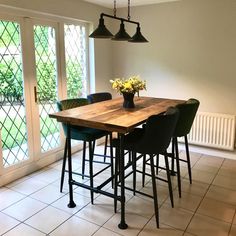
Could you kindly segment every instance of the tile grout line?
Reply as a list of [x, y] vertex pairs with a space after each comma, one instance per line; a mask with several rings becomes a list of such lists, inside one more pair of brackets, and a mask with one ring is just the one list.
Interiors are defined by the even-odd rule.
[[[198, 205], [194, 212], [194, 213], [189, 222], [184, 231], [185, 234], [186, 232], [189, 233], [187, 230], [192, 221], [192, 220], [196, 214], [198, 209], [199, 209], [200, 206], [208, 192], [214, 181], [222, 166], [225, 160], [225, 158], [224, 158], [217, 172], [209, 185], [206, 191]], [[199, 159], [195, 164], [200, 160], [201, 159]], [[210, 218], [214, 219], [215, 218], [210, 217]], [[202, 155], [203, 157], [203, 154]]]
[[[71, 216], [62, 222], [56, 227], [47, 234], [49, 235], [58, 228], [62, 225], [67, 221], [73, 217], [74, 216], [84, 220], [86, 220], [80, 217], [76, 216], [76, 214], [90, 204], [91, 202], [89, 201], [88, 203], [84, 205], [84, 206], [74, 213], [72, 214], [71, 215]], [[57, 198], [57, 200], [50, 204], [49, 206], [50, 206], [58, 210], [60, 210], [68, 214], [71, 214], [69, 213], [66, 211], [62, 209], [56, 207], [52, 205], [52, 204], [58, 200]], [[67, 195], [69, 195], [69, 193], [67, 193], [67, 194], [63, 196], [63, 197]], [[82, 195], [77, 193], [79, 195], [84, 197], [86, 197]], [[93, 223], [93, 224], [98, 225], [94, 223]], [[61, 199], [60, 197], [59, 199]], [[89, 222], [91, 223], [93, 222]]]
[[234, 224], [233, 225], [234, 219], [235, 217], [236, 219], [236, 208], [235, 210], [234, 215], [232, 219], [232, 220], [228, 234], [229, 233], [230, 233], [232, 228]]
[[[90, 235], [93, 235], [97, 233], [101, 228], [103, 228], [120, 235], [120, 234], [108, 228], [104, 227], [104, 226], [115, 214], [114, 212], [111, 217], [105, 221], [102, 225], [98, 225], [95, 223], [75, 215], [89, 205], [92, 202], [89, 202], [86, 204], [64, 221], [55, 228], [49, 233], [51, 233], [54, 231], [63, 224], [74, 216], [75, 216], [88, 222], [90, 222], [94, 224], [95, 225], [99, 226], [97, 230], [93, 233]], [[220, 166], [214, 176], [214, 177], [207, 188], [206, 189], [204, 196], [203, 194], [201, 200], [193, 213], [193, 215], [190, 219], [190, 220], [183, 233], [184, 235], [187, 231], [187, 229], [191, 223], [199, 208], [202, 203], [206, 197], [207, 194], [212, 186], [216, 186], [212, 184], [214, 182], [222, 167], [226, 160], [224, 158]], [[39, 211], [34, 214], [23, 221], [16, 220], [20, 223], [18, 224], [9, 230], [3, 233], [5, 234], [20, 225], [21, 223], [26, 225], [40, 232], [45, 233], [25, 223], [25, 221], [49, 206], [60, 210], [64, 212], [69, 213], [68, 212], [62, 209], [52, 206], [52, 204], [68, 194], [69, 193], [65, 193], [65, 194], [49, 204], [47, 202], [46, 206]], [[31, 195], [51, 185], [55, 182], [58, 180], [56, 180], [51, 183], [48, 183], [47, 185], [28, 195], [23, 194], [10, 188], [11, 187], [6, 187], [7, 190], [10, 190], [21, 194], [26, 196], [24, 198], [19, 200], [0, 211], [1, 213], [7, 215], [7, 214], [2, 212], [5, 209], [29, 197], [29, 198], [34, 199], [45, 204], [45, 203], [40, 200], [33, 198]], [[148, 220], [144, 225], [139, 231], [137, 234], [138, 236], [146, 226], [151, 220], [155, 214], [153, 214]], [[236, 217], [236, 211], [234, 211], [234, 215], [232, 219], [233, 219], [230, 226], [229, 230], [229, 234], [234, 224], [233, 223], [234, 217]], [[191, 168], [192, 169], [199, 161], [202, 158], [203, 154], [201, 156], [194, 164]], [[161, 207], [168, 198], [168, 195], [163, 202], [158, 206]], [[134, 197], [133, 196], [126, 202], [131, 202]], [[77, 193], [76, 194], [86, 197], [83, 194]], [[172, 228], [178, 230], [180, 230], [172, 226], [169, 226]], [[207, 217], [214, 219], [216, 219], [212, 217], [208, 216]], [[144, 217], [143, 215], [137, 214], [138, 215]], [[99, 195], [95, 198], [95, 199], [99, 197]], [[16, 219], [14, 217], [10, 216], [14, 219]], [[189, 233], [193, 235], [195, 234]], [[186, 173], [185, 178], [187, 175]], [[33, 177], [30, 178], [34, 178], [34, 175]], [[175, 190], [177, 187], [176, 185]], [[224, 201], [219, 201], [222, 202]]]
[[[64, 212], [69, 214], [71, 214], [66, 211], [62, 209], [56, 207], [52, 205], [54, 203], [63, 197], [69, 194], [67, 193], [65, 194], [49, 204], [37, 199], [33, 198], [31, 195], [47, 187], [53, 183], [57, 181], [58, 180], [56, 180], [51, 183], [50, 183], [34, 192], [31, 193], [27, 195], [21, 193], [15, 190], [13, 190], [10, 188], [9, 188], [10, 190], [21, 194], [26, 196], [18, 201], [17, 201], [5, 208], [0, 211], [1, 213], [6, 215], [18, 221], [19, 223], [17, 225], [5, 232], [3, 233], [5, 234], [11, 230], [15, 228], [21, 224], [24, 224], [43, 233], [47, 235], [48, 234], [32, 226], [27, 224], [26, 221], [37, 214], [44, 210], [48, 207], [50, 206], [56, 209]], [[3, 212], [2, 211], [27, 198], [30, 198], [34, 200], [38, 201], [46, 205], [46, 206], [41, 209], [29, 217], [25, 219], [22, 221], [19, 220], [14, 217]], [[88, 203], [79, 210], [73, 214], [59, 225], [51, 231], [50, 232], [49, 234], [68, 220], [76, 214], [90, 203], [89, 201]], [[78, 195], [83, 196], [83, 195], [77, 193]], [[21, 183], [24, 182], [23, 180]], [[33, 176], [32, 178], [34, 178]]]

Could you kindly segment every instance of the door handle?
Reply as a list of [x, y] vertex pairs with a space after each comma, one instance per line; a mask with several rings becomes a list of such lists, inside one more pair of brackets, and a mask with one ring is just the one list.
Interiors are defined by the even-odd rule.
[[38, 103], [38, 95], [37, 88], [38, 87], [34, 86], [34, 95], [35, 103]]

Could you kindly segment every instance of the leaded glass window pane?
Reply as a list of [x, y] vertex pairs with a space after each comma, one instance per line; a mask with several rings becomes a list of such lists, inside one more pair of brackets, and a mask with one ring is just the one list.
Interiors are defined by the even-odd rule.
[[41, 146], [41, 152], [46, 152], [52, 149], [56, 148], [60, 146], [59, 125], [57, 121], [54, 119], [49, 118], [49, 114], [57, 111], [56, 104], [57, 99], [58, 101], [57, 71], [56, 48], [55, 28], [48, 26], [37, 25], [34, 28], [35, 55], [36, 61], [36, 74], [37, 80], [38, 98], [39, 112], [40, 124]]
[[87, 73], [86, 50], [87, 50], [86, 45], [86, 30], [85, 26], [80, 25], [66, 24], [64, 26], [65, 47], [66, 63], [67, 86], [67, 97], [70, 98], [82, 97], [86, 97], [87, 86], [87, 82], [86, 77]]
[[15, 22], [2, 20], [0, 23], [0, 122], [1, 138], [3, 153], [3, 167], [5, 168], [19, 163], [28, 159], [27, 133], [26, 128], [25, 103], [24, 102], [24, 91], [22, 69], [20, 31], [20, 25]]

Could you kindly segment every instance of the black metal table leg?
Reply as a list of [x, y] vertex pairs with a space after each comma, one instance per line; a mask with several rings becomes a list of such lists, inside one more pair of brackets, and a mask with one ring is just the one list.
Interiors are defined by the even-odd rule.
[[129, 227], [128, 226], [125, 221], [125, 188], [124, 184], [125, 182], [124, 175], [125, 177], [124, 173], [125, 169], [124, 171], [124, 134], [120, 134], [119, 136], [120, 142], [120, 162], [119, 160], [120, 168], [120, 176], [121, 194], [121, 220], [119, 225], [117, 226], [121, 229], [125, 229]]
[[71, 131], [70, 126], [71, 125], [67, 124], [67, 140], [68, 156], [68, 175], [69, 181], [68, 179], [69, 185], [69, 202], [67, 206], [70, 208], [74, 208], [76, 205], [74, 201], [73, 200], [73, 188], [72, 179], [73, 181], [72, 176], [72, 170], [71, 153]]

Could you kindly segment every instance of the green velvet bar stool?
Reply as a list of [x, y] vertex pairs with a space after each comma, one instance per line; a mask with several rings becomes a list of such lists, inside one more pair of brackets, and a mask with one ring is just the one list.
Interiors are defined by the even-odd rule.
[[[71, 139], [81, 141], [83, 141], [83, 155], [82, 162], [83, 160], [82, 167], [82, 174], [75, 172], [72, 173], [74, 174], [78, 174], [84, 176], [84, 167], [85, 163], [84, 162], [86, 154], [86, 145], [88, 142], [89, 152], [89, 176], [85, 176], [90, 178], [90, 187], [93, 187], [93, 179], [94, 175], [93, 170], [93, 158], [95, 142], [96, 140], [105, 136], [109, 134], [108, 132], [96, 129], [89, 128], [80, 126], [76, 126], [72, 125], [70, 129], [71, 129]], [[87, 105], [89, 104], [89, 101], [85, 98], [77, 98], [73, 99], [67, 99], [60, 101], [57, 102], [58, 110], [61, 111]], [[64, 175], [66, 171], [65, 168], [67, 156], [67, 139], [65, 143], [63, 162], [62, 166], [61, 179], [60, 191], [62, 192], [64, 180]], [[63, 123], [62, 124], [65, 136], [67, 136], [67, 125]], [[93, 192], [91, 189], [91, 202], [93, 205]], [[113, 170], [113, 166], [111, 166], [112, 171]]]
[[[96, 93], [90, 94], [87, 96], [87, 98], [90, 104], [104, 101], [109, 100], [113, 99], [112, 98], [112, 97], [111, 93], [107, 92], [100, 92]], [[110, 135], [106, 135], [105, 139], [104, 152], [104, 162], [106, 162], [107, 153], [108, 143], [108, 136]]]
[[99, 92], [97, 93], [89, 94], [87, 97], [87, 98], [90, 104], [91, 103], [95, 103], [103, 101], [110, 100], [112, 99], [112, 97], [111, 93], [107, 92]]
[[[166, 171], [170, 193], [173, 199], [171, 181], [168, 160], [167, 151], [166, 151], [171, 141], [179, 115], [179, 112], [177, 108], [170, 107], [166, 112], [156, 115], [150, 116], [147, 120], [145, 128], [137, 128], [132, 132], [124, 136], [124, 149], [130, 151], [132, 154], [133, 189], [126, 187], [128, 189], [136, 193], [142, 194], [146, 196], [154, 198], [154, 207], [157, 227], [159, 228], [159, 217], [158, 202], [156, 184], [156, 176], [154, 163], [154, 159], [156, 155], [163, 153], [165, 158]], [[152, 180], [153, 195], [151, 196], [145, 193], [136, 190], [136, 172], [150, 176]], [[144, 155], [149, 155], [150, 158], [151, 174], [143, 173], [136, 169], [136, 162]], [[115, 169], [116, 173], [115, 188], [115, 194], [117, 193], [118, 177], [119, 174], [117, 160], [119, 160], [119, 152], [116, 152], [116, 158]], [[113, 144], [116, 148], [119, 147], [119, 143], [117, 139], [113, 139]], [[115, 206], [117, 204], [115, 199]]]
[[[200, 104], [200, 102], [196, 99], [192, 98], [182, 104], [180, 104], [176, 106], [179, 110], [179, 117], [174, 134], [173, 133], [172, 144], [172, 166], [171, 164], [172, 175], [175, 175], [174, 168], [174, 158], [176, 161], [177, 174], [178, 180], [178, 185], [179, 195], [181, 198], [181, 181], [180, 168], [179, 161], [186, 162], [188, 167], [188, 171], [190, 184], [192, 184], [191, 164], [189, 151], [188, 140], [187, 135], [188, 135], [190, 131], [195, 117]], [[178, 141], [179, 136], [180, 137], [184, 137], [185, 146], [186, 154], [186, 160], [179, 158]]]
[[[188, 135], [190, 131], [200, 103], [197, 99], [192, 98], [190, 99], [184, 103], [180, 104], [176, 106], [179, 110], [179, 117], [172, 139], [172, 149], [171, 153], [168, 153], [168, 155], [171, 159], [171, 175], [175, 176], [177, 173], [177, 177], [178, 187], [179, 197], [181, 197], [181, 180], [180, 161], [186, 162], [188, 167], [189, 180], [192, 184], [191, 164], [188, 144], [188, 140], [187, 135]], [[184, 137], [186, 153], [186, 160], [179, 158], [178, 138], [180, 137]], [[145, 173], [146, 169], [146, 164], [149, 164], [148, 161], [144, 155], [143, 160], [143, 173]], [[159, 158], [157, 155], [156, 162], [156, 174], [158, 174], [158, 170], [159, 168], [163, 169], [159, 166]], [[142, 184], [144, 187], [145, 179], [145, 175], [143, 175], [142, 178]], [[174, 171], [174, 162], [176, 159], [176, 171]]]

